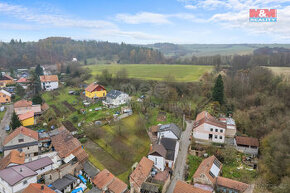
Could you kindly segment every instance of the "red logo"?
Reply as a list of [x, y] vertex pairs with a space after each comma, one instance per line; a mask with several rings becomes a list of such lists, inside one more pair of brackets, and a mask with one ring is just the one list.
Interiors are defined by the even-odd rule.
[[249, 18], [250, 22], [276, 22], [277, 20], [277, 9], [250, 9], [249, 12]]

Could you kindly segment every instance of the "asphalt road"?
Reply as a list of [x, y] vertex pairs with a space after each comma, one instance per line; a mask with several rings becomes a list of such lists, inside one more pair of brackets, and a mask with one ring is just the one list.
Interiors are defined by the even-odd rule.
[[7, 133], [4, 128], [5, 128], [6, 125], [9, 125], [12, 117], [13, 111], [13, 105], [11, 104], [12, 105], [7, 105], [5, 106], [6, 110], [5, 114], [2, 120], [1, 119], [0, 128], [0, 145], [2, 148], [2, 143], [7, 135]]
[[190, 138], [191, 130], [193, 126], [193, 121], [190, 122], [186, 121], [187, 125], [186, 130], [182, 133], [180, 141], [180, 147], [178, 155], [176, 160], [175, 167], [172, 177], [171, 182], [168, 188], [167, 193], [173, 193], [174, 188], [177, 181], [180, 180], [184, 180], [185, 171], [186, 161], [188, 150], [188, 148], [191, 142], [189, 139]]

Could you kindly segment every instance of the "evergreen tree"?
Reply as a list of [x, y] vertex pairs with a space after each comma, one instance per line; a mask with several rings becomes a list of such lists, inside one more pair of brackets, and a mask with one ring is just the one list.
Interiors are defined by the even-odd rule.
[[37, 76], [43, 75], [44, 74], [43, 69], [39, 64], [38, 64], [36, 68], [35, 67], [35, 72]]
[[42, 104], [43, 101], [40, 95], [35, 95], [32, 99], [32, 103], [35, 104]]
[[212, 100], [215, 101], [220, 102], [218, 103], [222, 105], [223, 103], [224, 105], [224, 87], [222, 77], [223, 76], [219, 75], [216, 80], [213, 90], [212, 95]]
[[19, 121], [18, 117], [15, 112], [14, 112], [12, 116], [12, 117], [11, 121], [10, 126], [13, 130], [21, 126], [21, 122]]

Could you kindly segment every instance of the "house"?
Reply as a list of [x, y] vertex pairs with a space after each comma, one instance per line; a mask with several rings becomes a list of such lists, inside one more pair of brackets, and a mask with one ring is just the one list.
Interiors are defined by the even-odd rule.
[[55, 191], [54, 191], [45, 185], [44, 184], [32, 183], [21, 193], [55, 193]]
[[13, 193], [20, 192], [27, 187], [28, 187], [29, 184], [38, 182], [37, 181], [37, 173], [27, 167], [22, 165], [17, 165], [19, 166], [15, 166], [9, 167], [0, 171], [0, 182], [1, 192], [9, 193]]
[[28, 78], [22, 77], [15, 82], [22, 85], [24, 85], [29, 83], [31, 82], [27, 79]]
[[24, 152], [20, 152], [17, 150], [12, 150], [11, 152], [0, 161], [0, 170], [5, 169], [5, 168], [13, 166], [18, 165], [24, 164], [25, 160], [25, 154]]
[[193, 176], [193, 180], [195, 184], [200, 184], [208, 186], [208, 190], [209, 188], [212, 192], [215, 187], [217, 178], [221, 172], [222, 166], [221, 162], [214, 156], [211, 156], [203, 160], [197, 169]]
[[220, 177], [220, 175], [217, 179], [216, 186], [216, 188], [218, 192], [231, 193], [238, 193], [251, 192], [251, 186], [247, 184], [237, 181], [228, 178]]
[[83, 149], [81, 144], [78, 139], [74, 138], [68, 130], [67, 130], [63, 127], [62, 127], [58, 129], [59, 133], [51, 138], [51, 142], [53, 147], [58, 154], [61, 159], [66, 163], [68, 163], [74, 160], [79, 161], [77, 162], [83, 163], [88, 160], [88, 156], [84, 149]]
[[257, 138], [248, 137], [236, 136], [234, 140], [234, 144], [236, 149], [241, 152], [246, 154], [250, 154], [254, 156], [257, 156], [258, 154], [259, 146], [259, 142]]
[[40, 76], [40, 78], [41, 86], [42, 90], [49, 91], [57, 89], [59, 85], [59, 80], [57, 75], [42, 75], [44, 76]]
[[22, 152], [24, 152], [26, 157], [29, 157], [38, 155], [38, 132], [32, 130], [22, 126], [13, 131], [12, 133], [7, 136], [6, 137], [3, 143], [3, 146], [4, 156], [6, 156], [13, 150], [19, 150]]
[[41, 158], [41, 159], [26, 163], [21, 165], [17, 165], [6, 168], [2, 170], [0, 170], [0, 183], [1, 191], [8, 193], [20, 192], [27, 187], [28, 187], [29, 184], [38, 182], [37, 181], [37, 177], [48, 171], [51, 167], [52, 162], [49, 158], [45, 157], [47, 158]]
[[11, 101], [11, 97], [12, 95], [8, 92], [2, 89], [1, 91], [0, 89], [0, 102], [1, 104], [10, 103]]
[[91, 83], [85, 90], [85, 96], [92, 99], [97, 98], [101, 98], [106, 97], [107, 92], [105, 88], [101, 85], [98, 84], [94, 82], [95, 83]]
[[34, 111], [34, 115], [38, 115], [41, 114], [42, 110], [41, 112], [41, 106], [40, 104], [34, 105], [33, 106], [32, 101], [28, 101], [28, 100], [23, 99], [14, 103], [14, 110], [17, 115], [24, 114], [28, 112]]
[[103, 101], [104, 105], [111, 106], [115, 107], [116, 106], [122, 105], [127, 103], [131, 100], [130, 99], [129, 95], [123, 92], [116, 90], [112, 90], [106, 95], [106, 99], [107, 100]]
[[53, 190], [57, 190], [64, 193], [68, 193], [72, 191], [77, 185], [77, 183], [78, 179], [75, 177], [69, 174], [67, 174], [63, 176], [63, 178], [58, 179], [54, 182], [50, 184], [52, 185], [49, 187]]
[[161, 141], [160, 139], [159, 144], [163, 145], [166, 150], [165, 162], [165, 166], [170, 168], [172, 169], [174, 168], [174, 164], [176, 160], [178, 153], [179, 147], [179, 143], [176, 139], [166, 138], [161, 138]]
[[220, 121], [215, 118], [205, 111], [203, 111], [197, 115], [193, 128], [193, 136], [196, 142], [199, 143], [212, 143], [210, 142], [219, 143], [223, 143], [225, 142], [226, 130], [226, 123]]
[[127, 186], [124, 182], [117, 178], [110, 172], [106, 169], [104, 169], [95, 176], [92, 181], [95, 186], [100, 190], [104, 192], [115, 193], [123, 193], [127, 191]]
[[83, 165], [83, 171], [86, 178], [91, 182], [94, 177], [100, 172], [100, 170], [96, 168], [93, 164], [90, 163], [92, 162], [86, 161]]
[[165, 163], [167, 151], [163, 145], [161, 144], [153, 144], [155, 145], [151, 146], [151, 149], [148, 155], [148, 159], [152, 160], [154, 162], [154, 166], [158, 169], [162, 171], [164, 171], [165, 167]]
[[151, 160], [145, 157], [143, 157], [136, 167], [135, 169], [130, 176], [129, 181], [131, 189], [131, 192], [140, 192], [142, 184], [146, 181], [149, 176], [150, 176], [152, 168], [154, 164], [155, 163]]
[[23, 114], [18, 115], [18, 118], [22, 125], [23, 126], [30, 126], [35, 124], [34, 113], [33, 111], [29, 111], [31, 112], [27, 112]]
[[15, 84], [15, 83], [14, 79], [10, 76], [5, 74], [6, 75], [2, 75], [1, 73], [0, 79], [0, 83], [4, 83], [6, 85], [11, 85]]
[[233, 118], [229, 117], [225, 118], [220, 118], [220, 121], [224, 122], [225, 124], [226, 122], [226, 137], [233, 138], [234, 138], [234, 137], [236, 134], [237, 129], [236, 128], [235, 120]]
[[179, 140], [181, 136], [182, 130], [177, 126], [173, 123], [170, 124], [162, 125], [161, 125], [158, 130], [157, 137], [159, 139], [164, 137], [165, 138], [169, 138]]
[[212, 193], [213, 191], [204, 190], [202, 189], [186, 183], [186, 182], [180, 180], [179, 179], [176, 183], [175, 187], [173, 191], [173, 193]]

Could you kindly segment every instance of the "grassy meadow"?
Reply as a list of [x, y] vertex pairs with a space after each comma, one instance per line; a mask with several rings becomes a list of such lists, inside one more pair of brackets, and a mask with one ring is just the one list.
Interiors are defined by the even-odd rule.
[[198, 81], [203, 74], [207, 72], [211, 72], [213, 68], [212, 66], [196, 65], [179, 65], [157, 64], [109, 64], [107, 65], [103, 64], [98, 65], [89, 65], [84, 67], [89, 69], [93, 77], [87, 82], [95, 81], [96, 75], [101, 74], [104, 69], [106, 69], [114, 75], [119, 71], [123, 69], [127, 70], [129, 78], [133, 78], [145, 80], [153, 80], [160, 81], [164, 80], [168, 76], [174, 77], [176, 82], [191, 82]]
[[289, 81], [290, 79], [290, 67], [266, 67], [269, 69], [276, 75], [282, 75], [286, 81]]

